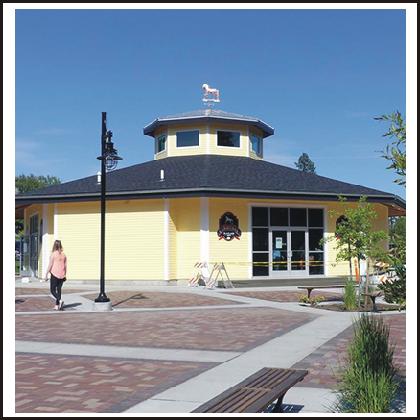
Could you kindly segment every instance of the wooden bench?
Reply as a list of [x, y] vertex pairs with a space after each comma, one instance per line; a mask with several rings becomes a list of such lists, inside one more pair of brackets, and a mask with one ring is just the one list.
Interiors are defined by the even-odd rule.
[[268, 368], [266, 367], [257, 372], [235, 386], [232, 387], [195, 409], [192, 413], [256, 413], [263, 412], [273, 401], [278, 400], [272, 412], [278, 413], [282, 413], [282, 403], [284, 396], [288, 390], [303, 379], [308, 374], [307, 370], [288, 369], [278, 368]]
[[310, 297], [312, 290], [316, 289], [320, 289], [337, 288], [343, 288], [346, 286], [342, 285], [331, 285], [329, 286], [298, 286], [299, 289], [306, 289], [308, 293], [308, 299], [310, 299]]
[[376, 298], [382, 295], [382, 291], [378, 292], [368, 293], [362, 293], [363, 296], [367, 296], [370, 297], [373, 305], [373, 312], [378, 312], [377, 309], [375, 299], [376, 301]]

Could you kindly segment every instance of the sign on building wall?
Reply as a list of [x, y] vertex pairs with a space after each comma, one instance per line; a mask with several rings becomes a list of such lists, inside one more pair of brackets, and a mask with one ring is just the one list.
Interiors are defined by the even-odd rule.
[[239, 224], [238, 219], [233, 213], [229, 212], [225, 212], [219, 219], [219, 228], [217, 233], [219, 240], [224, 239], [227, 241], [230, 241], [235, 238], [239, 239], [242, 233], [239, 228]]

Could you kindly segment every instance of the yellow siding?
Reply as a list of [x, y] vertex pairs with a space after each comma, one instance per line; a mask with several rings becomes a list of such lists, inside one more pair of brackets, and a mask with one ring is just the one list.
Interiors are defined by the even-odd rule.
[[170, 205], [172, 219], [176, 228], [176, 265], [177, 269], [176, 276], [177, 279], [189, 279], [195, 263], [200, 261], [200, 198], [184, 198], [182, 199], [175, 199], [171, 200]]
[[176, 214], [175, 209], [172, 208], [176, 206], [176, 200], [169, 200], [169, 274], [171, 280], [177, 279], [177, 257], [178, 253], [177, 246], [177, 237], [176, 218]]
[[[110, 280], [163, 280], [165, 263], [164, 258], [164, 199], [153, 199], [151, 200], [123, 200], [107, 202], [106, 223], [106, 254], [105, 279]], [[39, 248], [39, 276], [42, 272], [42, 264], [48, 264], [42, 258], [42, 247], [47, 247], [49, 256], [55, 237], [61, 240], [68, 259], [68, 278], [72, 280], [100, 280], [100, 201], [80, 203], [58, 203], [57, 208], [57, 232], [54, 232], [54, 204], [48, 204], [47, 215], [43, 215], [43, 205], [33, 205], [27, 209], [24, 228], [29, 227], [30, 217], [38, 213], [40, 222], [43, 218], [47, 228], [48, 237]], [[248, 230], [249, 224], [248, 215], [249, 203], [254, 204], [297, 206], [294, 200], [260, 200], [217, 198], [209, 198], [209, 238], [208, 249], [210, 264], [224, 262], [231, 279], [249, 279], [249, 267], [252, 260], [249, 243], [250, 237]], [[201, 259], [201, 236], [200, 231], [201, 215], [201, 199], [197, 198], [178, 198], [169, 200], [169, 279], [189, 280], [194, 264]], [[220, 217], [227, 211], [232, 212], [238, 219], [242, 235], [240, 240], [235, 239], [231, 241], [219, 240], [217, 233]], [[329, 276], [349, 276], [348, 262], [336, 262], [336, 244], [334, 240], [326, 245], [326, 260]], [[343, 211], [342, 205], [338, 202], [316, 202], [307, 200], [299, 202], [301, 207], [325, 206], [327, 225], [325, 230], [327, 236], [334, 236], [336, 218], [331, 218], [327, 212], [331, 210]], [[388, 209], [378, 203], [375, 207], [378, 217], [374, 222], [373, 229], [387, 231], [388, 221]], [[387, 249], [388, 244], [384, 240], [383, 249]], [[357, 202], [348, 204], [353, 207], [357, 207]]]
[[[248, 211], [247, 200], [241, 199], [210, 198], [209, 210], [210, 226], [209, 246], [210, 250], [210, 260], [211, 264], [224, 262], [225, 266], [230, 279], [248, 279], [248, 242], [249, 238], [248, 229]], [[219, 228], [219, 219], [227, 211], [231, 212], [238, 218], [239, 228], [242, 232], [240, 239], [234, 239], [227, 241], [218, 237], [216, 232]]]
[[[108, 201], [106, 210], [105, 255], [105, 279], [110, 280], [163, 280], [163, 200], [127, 201]], [[68, 278], [74, 280], [91, 280], [100, 279], [100, 202], [80, 203], [58, 204], [58, 231], [68, 258]]]

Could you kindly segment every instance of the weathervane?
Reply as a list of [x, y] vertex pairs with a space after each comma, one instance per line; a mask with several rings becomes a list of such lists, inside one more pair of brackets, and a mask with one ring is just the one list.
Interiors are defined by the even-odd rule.
[[208, 84], [203, 84], [202, 88], [205, 90], [203, 101], [204, 102], [210, 107], [213, 104], [211, 103], [220, 102], [219, 91], [219, 90], [214, 88], [210, 88]]

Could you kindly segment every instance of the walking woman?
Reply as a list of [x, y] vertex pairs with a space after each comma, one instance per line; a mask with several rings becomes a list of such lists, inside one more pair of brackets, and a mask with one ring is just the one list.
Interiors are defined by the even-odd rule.
[[46, 272], [46, 276], [45, 280], [48, 281], [48, 273], [51, 273], [50, 291], [56, 300], [56, 304], [53, 310], [61, 310], [64, 303], [61, 299], [61, 289], [63, 284], [66, 280], [67, 262], [66, 256], [63, 251], [62, 245], [60, 240], [55, 240], [50, 258], [49, 264]]

